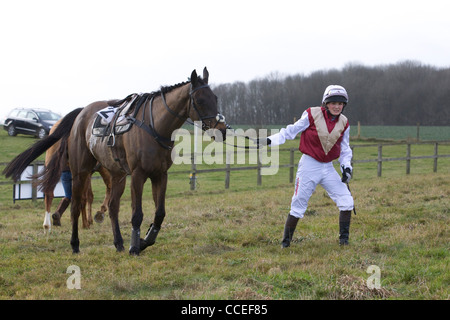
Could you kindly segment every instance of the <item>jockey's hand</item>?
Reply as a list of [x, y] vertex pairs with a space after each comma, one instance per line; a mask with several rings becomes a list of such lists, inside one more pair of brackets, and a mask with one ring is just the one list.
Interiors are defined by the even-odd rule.
[[342, 171], [342, 180], [340, 180], [344, 183], [348, 183], [351, 180], [352, 176], [352, 172], [351, 168], [347, 167], [346, 167], [342, 165], [341, 167]]

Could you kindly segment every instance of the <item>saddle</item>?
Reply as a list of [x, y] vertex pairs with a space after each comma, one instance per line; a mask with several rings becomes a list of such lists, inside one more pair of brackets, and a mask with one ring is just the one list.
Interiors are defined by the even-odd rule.
[[138, 94], [131, 94], [124, 99], [117, 102], [97, 112], [97, 116], [92, 128], [92, 134], [98, 137], [102, 137], [102, 142], [105, 137], [108, 137], [107, 145], [111, 147], [115, 145], [115, 136], [124, 134], [130, 130], [135, 121], [133, 121], [142, 105], [146, 102], [149, 94]]

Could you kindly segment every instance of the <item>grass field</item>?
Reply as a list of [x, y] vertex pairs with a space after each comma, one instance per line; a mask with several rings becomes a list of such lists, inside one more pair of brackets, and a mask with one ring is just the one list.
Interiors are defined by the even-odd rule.
[[[388, 162], [383, 165], [383, 177], [376, 178], [376, 162], [355, 165], [355, 178], [350, 182], [358, 213], [352, 217], [349, 247], [338, 247], [338, 210], [320, 186], [311, 198], [305, 218], [300, 222], [290, 248], [281, 250], [280, 241], [294, 186], [288, 182], [288, 169], [281, 169], [276, 176], [263, 176], [262, 185], [257, 187], [255, 171], [232, 172], [230, 189], [224, 190], [224, 173], [199, 174], [199, 190], [189, 191], [189, 176], [173, 172], [187, 169], [189, 165], [175, 166], [171, 169], [166, 203], [167, 215], [156, 244], [142, 252], [139, 257], [129, 256], [127, 252], [116, 254], [109, 220], [80, 232], [80, 254], [73, 255], [69, 244], [71, 231], [69, 211], [62, 217], [62, 227], [54, 227], [49, 235], [44, 235], [42, 227], [44, 207], [42, 200], [12, 202], [12, 186], [0, 184], [0, 299], [218, 299], [281, 300], [304, 299], [428, 299], [449, 300], [450, 275], [449, 270], [450, 158], [439, 159], [438, 172], [432, 173], [432, 159], [412, 161], [411, 175], [405, 175], [404, 162]], [[33, 138], [22, 136], [11, 138], [0, 132], [1, 149], [0, 162], [5, 162], [34, 142]], [[125, 243], [128, 247], [131, 231], [130, 193], [128, 187], [122, 199], [120, 222]], [[153, 205], [149, 183], [145, 190], [143, 234], [153, 218]], [[66, 282], [72, 274], [66, 273], [71, 266], [80, 267], [81, 289], [69, 289]], [[367, 282], [373, 274], [367, 272], [370, 266], [378, 266], [381, 288], [369, 288]], [[374, 158], [378, 150], [374, 148], [355, 148], [356, 159]], [[105, 190], [101, 180], [94, 180], [95, 208], [100, 205]], [[383, 149], [387, 157], [404, 156], [404, 146], [391, 146]], [[413, 155], [432, 154], [432, 146], [418, 145], [412, 149]], [[442, 146], [440, 153], [450, 154], [449, 146]], [[299, 144], [297, 139], [284, 146], [293, 148]], [[288, 161], [289, 154], [280, 154], [281, 161]], [[301, 157], [297, 152], [295, 162]]]

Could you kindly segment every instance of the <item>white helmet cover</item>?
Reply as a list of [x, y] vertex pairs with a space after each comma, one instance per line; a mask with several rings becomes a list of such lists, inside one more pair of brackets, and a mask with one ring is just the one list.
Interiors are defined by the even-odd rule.
[[347, 92], [345, 88], [339, 85], [329, 85], [325, 90], [323, 95], [322, 104], [325, 104], [329, 102], [344, 102], [346, 105], [348, 102], [348, 96]]

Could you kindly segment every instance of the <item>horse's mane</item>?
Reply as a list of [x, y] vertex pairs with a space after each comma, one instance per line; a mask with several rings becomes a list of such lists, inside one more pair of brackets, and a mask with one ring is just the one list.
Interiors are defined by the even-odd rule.
[[189, 81], [185, 81], [187, 82], [183, 82], [170, 86], [161, 86], [160, 90], [155, 92], [152, 92], [151, 95], [160, 95], [161, 93], [165, 94], [171, 92], [171, 91], [187, 84], [191, 82]]
[[[168, 86], [161, 86], [159, 91], [154, 91], [148, 94], [149, 100], [153, 97], [158, 96], [162, 94], [166, 94], [191, 82], [190, 80], [188, 81], [182, 82], [174, 85]], [[121, 100], [112, 100], [108, 101], [108, 105], [115, 106], [121, 105], [125, 101], [129, 100], [132, 95], [132, 94]], [[204, 81], [199, 75], [198, 80], [200, 84], [204, 84]]]

